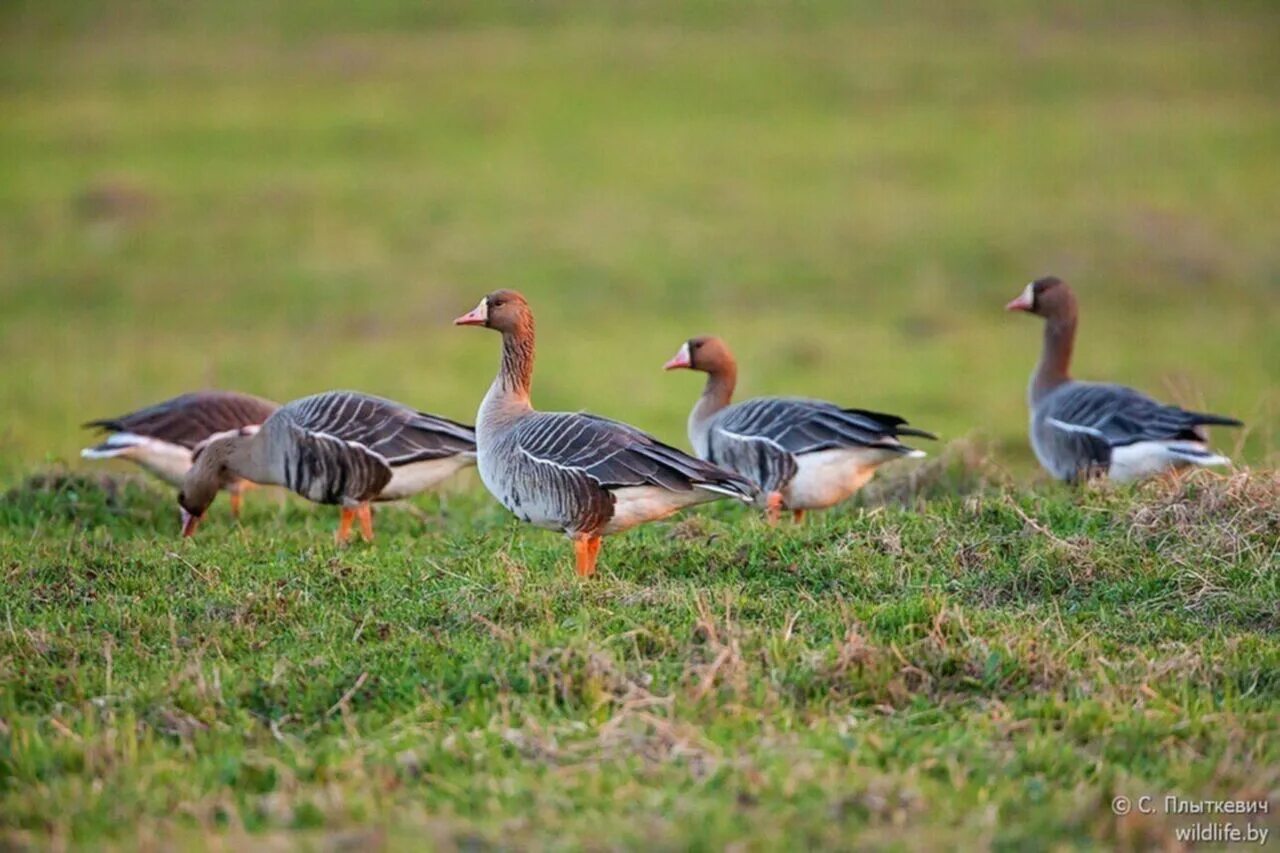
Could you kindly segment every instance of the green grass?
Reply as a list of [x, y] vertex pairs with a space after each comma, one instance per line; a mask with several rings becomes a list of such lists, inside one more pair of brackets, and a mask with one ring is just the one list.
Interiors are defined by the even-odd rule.
[[[0, 479], [12, 491], [0, 501], [0, 833], [8, 844], [210, 844], [248, 832], [265, 844], [726, 847], [827, 846], [1135, 846], [1169, 843], [1176, 819], [1112, 816], [1113, 794], [1280, 797], [1276, 437], [1280, 231], [1274, 212], [1280, 177], [1280, 15], [1273, 3], [909, 2], [901, 4], [479, 3], [16, 0], [0, 12]], [[499, 285], [525, 290], [539, 317], [538, 405], [622, 417], [679, 444], [698, 382], [659, 369], [686, 337], [718, 332], [740, 355], [743, 394], [806, 394], [901, 414], [942, 435], [941, 463], [876, 487], [863, 504], [772, 532], [744, 511], [719, 506], [607, 542], [598, 579], [580, 584], [561, 539], [515, 525], [468, 476], [447, 493], [379, 514], [377, 546], [335, 550], [329, 512], [253, 494], [243, 526], [231, 526], [220, 503], [196, 541], [178, 542], [172, 493], [80, 468], [81, 422], [211, 384], [284, 399], [349, 386], [470, 419], [496, 364], [496, 339], [447, 324]], [[1214, 438], [1254, 473], [1129, 490], [1069, 491], [1043, 483], [1026, 448], [1023, 391], [1039, 342], [1037, 323], [999, 310], [1031, 277], [1054, 272], [1074, 282], [1084, 307], [1077, 371], [1244, 418], [1250, 429]]]
[[213, 834], [308, 832], [318, 837], [522, 846], [533, 843], [714, 848], [742, 839], [751, 847], [868, 843], [1143, 844], [1169, 841], [1177, 818], [1119, 821], [1107, 808], [1113, 795], [1268, 798], [1280, 784], [1280, 615], [1275, 543], [1280, 535], [1280, 479], [1245, 474], [1123, 491], [1016, 493], [996, 488], [907, 509], [832, 512], [799, 529], [771, 530], [744, 511], [725, 508], [609, 541], [596, 580], [578, 581], [562, 538], [522, 528], [472, 489], [428, 501], [421, 518], [393, 508], [379, 514], [376, 547], [334, 548], [330, 515], [256, 498], [242, 528], [218, 513], [194, 541], [174, 538], [171, 497], [127, 482], [52, 477], [15, 490], [0, 507], [0, 548], [6, 555], [0, 807], [11, 840], [204, 840]]

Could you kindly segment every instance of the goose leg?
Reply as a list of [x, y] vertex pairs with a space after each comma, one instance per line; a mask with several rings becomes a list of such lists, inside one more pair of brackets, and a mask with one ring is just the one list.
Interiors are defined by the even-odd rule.
[[767, 496], [766, 503], [766, 520], [770, 526], [776, 526], [780, 519], [783, 506], [783, 498], [781, 492], [772, 492]]
[[340, 523], [335, 537], [337, 544], [345, 544], [349, 541], [352, 524], [356, 517], [356, 510], [350, 509], [346, 507], [342, 507], [340, 511]]
[[229, 492], [230, 505], [233, 518], [239, 519], [243, 504], [244, 495], [252, 489], [257, 488], [257, 484], [245, 479], [240, 479], [231, 485]]
[[793, 520], [795, 524], [801, 524], [804, 522], [805, 514], [805, 509], [797, 509], [793, 511]]
[[596, 561], [602, 540], [597, 536], [583, 536], [574, 539], [575, 561], [577, 574], [582, 578], [590, 577], [595, 571]]
[[372, 514], [372, 510], [370, 504], [364, 503], [355, 511], [360, 523], [362, 539], [367, 542], [372, 542], [374, 537], [373, 531]]

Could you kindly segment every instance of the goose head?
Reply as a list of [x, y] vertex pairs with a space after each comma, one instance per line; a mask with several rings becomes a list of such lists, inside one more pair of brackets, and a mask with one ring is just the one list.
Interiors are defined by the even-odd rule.
[[524, 296], [517, 291], [504, 289], [495, 291], [485, 296], [473, 310], [455, 319], [453, 324], [463, 326], [480, 326], [496, 330], [504, 334], [517, 333], [532, 326], [532, 312]]
[[1070, 287], [1062, 280], [1053, 275], [1035, 280], [1027, 285], [1020, 295], [1005, 305], [1006, 311], [1020, 311], [1040, 316], [1047, 319], [1064, 319], [1074, 315], [1076, 310], [1076, 299]]
[[232, 484], [238, 478], [232, 473], [229, 463], [231, 457], [242, 441], [252, 436], [258, 429], [253, 428], [220, 435], [197, 445], [192, 454], [192, 465], [185, 476], [177, 498], [181, 513], [182, 537], [189, 537], [193, 535], [208, 508], [222, 489]]
[[687, 369], [713, 374], [720, 372], [733, 366], [734, 360], [727, 346], [720, 338], [713, 336], [699, 336], [687, 340], [678, 351], [664, 366], [664, 370]]

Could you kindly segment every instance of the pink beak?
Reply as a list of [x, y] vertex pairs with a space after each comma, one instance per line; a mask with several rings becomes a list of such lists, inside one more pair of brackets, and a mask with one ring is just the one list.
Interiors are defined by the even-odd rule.
[[181, 534], [183, 538], [191, 537], [195, 532], [201, 520], [201, 516], [193, 515], [183, 508], [181, 511], [182, 530]]
[[486, 324], [487, 320], [487, 313], [485, 306], [481, 305], [467, 313], [457, 318], [453, 321], [454, 325], [463, 326], [482, 326]]
[[664, 364], [664, 370], [671, 370], [691, 367], [691, 361], [687, 344], [682, 346], [678, 353]]
[[1030, 284], [1020, 295], [1006, 304], [1005, 311], [1024, 311], [1029, 312], [1033, 310], [1034, 306], [1034, 295]]

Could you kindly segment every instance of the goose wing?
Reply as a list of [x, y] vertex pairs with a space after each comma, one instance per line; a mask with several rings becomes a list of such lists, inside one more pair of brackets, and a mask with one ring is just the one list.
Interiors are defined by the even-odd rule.
[[1224, 416], [1191, 411], [1172, 405], [1163, 404], [1133, 389], [1120, 385], [1078, 382], [1066, 386], [1046, 398], [1040, 414], [1048, 425], [1061, 434], [1088, 437], [1092, 442], [1117, 447], [1144, 441], [1206, 441], [1204, 425], [1219, 425], [1241, 426], [1241, 421]]
[[526, 418], [516, 427], [515, 444], [517, 451], [536, 463], [584, 475], [608, 490], [637, 486], [654, 486], [678, 492], [700, 488], [749, 501], [757, 489], [746, 479], [682, 452], [631, 426], [594, 415], [570, 413], [537, 413]]
[[843, 408], [824, 401], [794, 398], [758, 398], [731, 407], [715, 422], [715, 428], [726, 437], [743, 441], [766, 442], [787, 453], [796, 455], [838, 448], [873, 447], [911, 452], [898, 438], [907, 435], [934, 439], [935, 435], [911, 427], [899, 416], [859, 409]]
[[356, 392], [345, 391], [320, 394], [297, 401], [289, 406], [294, 424], [307, 432], [323, 434], [360, 445], [384, 459], [392, 468], [416, 462], [475, 453], [475, 428], [442, 417], [418, 411], [393, 401]]
[[386, 459], [357, 442], [344, 440], [330, 434], [294, 427], [283, 453], [284, 486], [317, 503], [330, 504], [358, 503], [373, 499], [384, 490], [393, 477], [392, 467]]
[[87, 422], [84, 426], [114, 433], [126, 433], [156, 439], [190, 449], [216, 434], [261, 424], [279, 408], [274, 402], [247, 394], [223, 391], [201, 391], [181, 395], [124, 415]]

